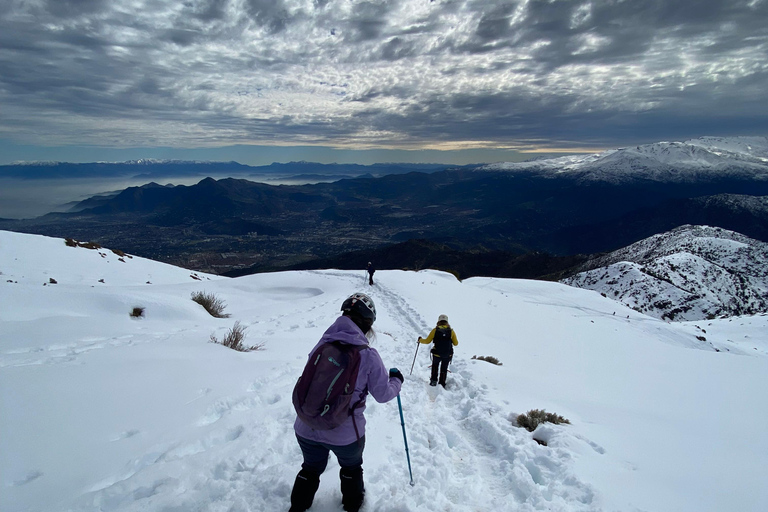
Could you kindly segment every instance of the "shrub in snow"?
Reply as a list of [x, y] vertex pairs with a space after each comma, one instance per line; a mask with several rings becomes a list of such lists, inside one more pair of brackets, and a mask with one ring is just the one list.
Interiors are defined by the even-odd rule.
[[130, 313], [130, 317], [135, 318], [142, 318], [144, 315], [145, 308], [143, 307], [134, 307]]
[[193, 292], [191, 296], [192, 300], [204, 307], [205, 310], [212, 316], [216, 318], [227, 318], [231, 315], [222, 313], [226, 307], [226, 303], [212, 293], [201, 292]]
[[570, 424], [569, 420], [559, 415], [553, 413], [549, 413], [544, 410], [533, 409], [524, 414], [520, 414], [516, 419], [518, 426], [522, 427], [531, 432], [533, 432], [539, 424], [546, 422], [557, 424], [565, 423]]
[[498, 359], [492, 356], [474, 356], [473, 354], [472, 359], [473, 359], [485, 361], [491, 363], [495, 365], [501, 366], [502, 364]]
[[261, 349], [264, 343], [251, 346], [247, 346], [243, 344], [245, 337], [245, 332], [246, 328], [241, 326], [239, 321], [236, 321], [234, 325], [221, 341], [216, 338], [214, 334], [211, 334], [210, 341], [214, 343], [221, 344], [231, 349], [243, 352], [247, 352]]

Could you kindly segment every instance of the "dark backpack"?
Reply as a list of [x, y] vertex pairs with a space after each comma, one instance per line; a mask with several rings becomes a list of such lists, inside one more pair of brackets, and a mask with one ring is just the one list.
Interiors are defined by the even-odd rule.
[[436, 355], [444, 357], [453, 355], [452, 332], [451, 328], [437, 328], [433, 339], [434, 347], [432, 352]]
[[367, 345], [353, 345], [336, 341], [320, 345], [311, 355], [293, 390], [292, 401], [298, 417], [307, 425], [316, 430], [329, 430], [339, 426], [354, 410], [363, 400], [353, 405], [350, 405], [354, 391], [360, 364], [360, 351], [367, 348]]

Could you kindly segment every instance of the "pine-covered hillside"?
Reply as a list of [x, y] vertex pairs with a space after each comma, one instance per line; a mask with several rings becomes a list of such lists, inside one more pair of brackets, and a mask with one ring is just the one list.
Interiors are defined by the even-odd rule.
[[597, 291], [641, 312], [657, 318], [673, 320], [698, 320], [710, 318], [768, 313], [768, 245], [734, 232], [719, 228], [686, 225], [665, 233], [653, 236], [589, 262], [586, 267], [591, 269], [564, 280], [565, 284]]

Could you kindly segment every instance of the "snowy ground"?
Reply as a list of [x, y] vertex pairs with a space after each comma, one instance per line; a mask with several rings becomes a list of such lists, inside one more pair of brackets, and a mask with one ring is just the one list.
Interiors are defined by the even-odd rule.
[[[379, 311], [375, 344], [387, 366], [398, 366], [407, 377], [401, 394], [415, 485], [410, 484], [397, 403], [367, 403], [368, 429], [365, 456], [366, 512], [467, 511], [763, 511], [768, 500], [768, 429], [768, 316], [672, 324], [639, 314], [593, 292], [545, 282], [480, 278], [460, 282], [441, 272], [378, 271], [376, 286], [365, 285], [364, 272], [328, 271], [278, 273], [224, 279], [112, 253], [65, 246], [61, 240], [0, 231], [0, 511], [287, 511], [291, 486], [302, 459], [292, 431], [290, 393], [311, 348], [336, 317], [342, 300], [354, 290], [370, 292]], [[428, 348], [422, 345], [410, 376], [418, 335], [426, 336], [441, 312], [448, 315], [460, 341], [446, 390], [428, 387]], [[312, 512], [340, 512], [337, 463], [333, 460], [323, 478]], [[570, 418], [572, 425], [544, 425], [533, 434], [515, 426], [514, 417], [536, 407]], [[243, 354], [208, 342], [212, 332], [220, 338], [238, 320], [247, 327], [247, 344], [264, 344], [262, 350]], [[214, 319], [188, 297], [202, 289], [226, 300], [229, 319]], [[133, 319], [127, 315], [134, 306], [145, 307], [145, 318]], [[473, 355], [498, 357], [502, 366], [471, 359]]]

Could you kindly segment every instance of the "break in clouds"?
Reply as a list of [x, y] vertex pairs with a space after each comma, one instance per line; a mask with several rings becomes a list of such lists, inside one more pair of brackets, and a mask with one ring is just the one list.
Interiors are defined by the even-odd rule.
[[317, 144], [354, 147], [451, 148], [492, 146], [557, 148], [602, 147], [667, 139], [680, 140], [701, 135], [765, 134], [768, 124], [768, 0], [643, 0], [570, 1], [408, 0], [378, 1], [320, 0], [5, 0], [0, 16], [0, 137], [24, 144], [88, 144], [114, 146], [204, 146], [252, 143]]

